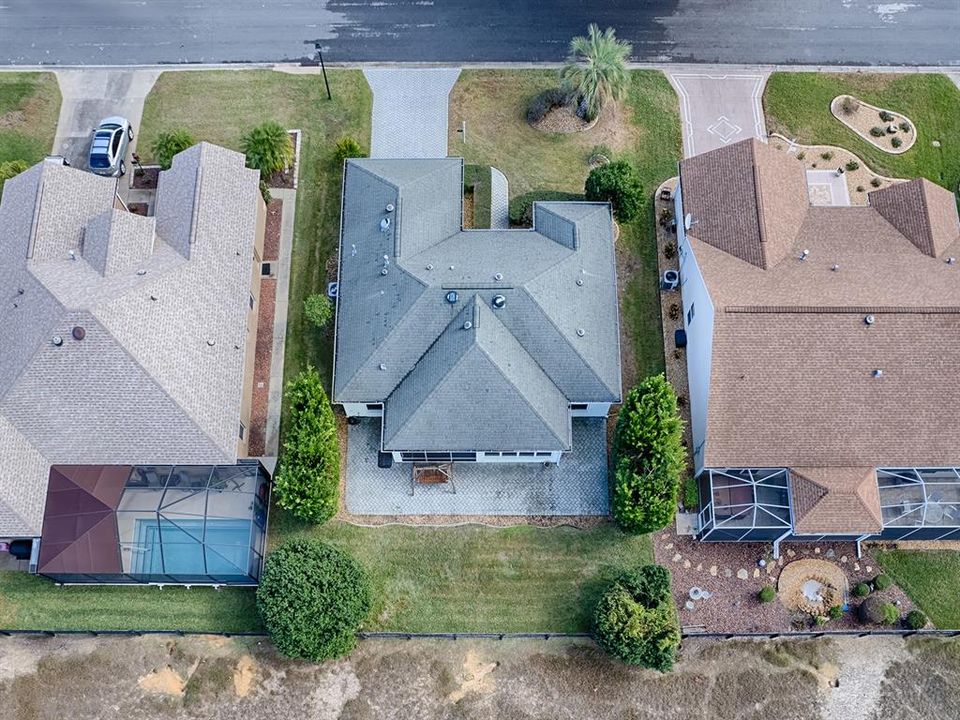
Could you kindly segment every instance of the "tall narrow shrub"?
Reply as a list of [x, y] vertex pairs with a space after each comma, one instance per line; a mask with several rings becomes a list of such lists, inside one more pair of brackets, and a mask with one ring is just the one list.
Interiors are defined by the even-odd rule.
[[294, 163], [295, 150], [291, 137], [283, 126], [274, 121], [267, 121], [252, 129], [241, 138], [241, 147], [247, 159], [247, 166], [260, 171], [264, 177], [282, 171]]

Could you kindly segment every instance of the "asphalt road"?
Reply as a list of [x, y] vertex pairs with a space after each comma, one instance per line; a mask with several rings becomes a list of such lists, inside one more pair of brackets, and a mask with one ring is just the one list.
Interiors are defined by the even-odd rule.
[[312, 54], [315, 39], [331, 61], [432, 61], [436, 62], [557, 61], [563, 57], [570, 37], [583, 32], [590, 21], [617, 28], [620, 36], [634, 44], [634, 61], [728, 63], [768, 63], [904, 65], [960, 65], [960, 0], [908, 0], [902, 3], [866, 0], [607, 0], [592, 3], [581, 0], [102, 0], [0, 0], [0, 64], [106, 64], [252, 62], [295, 61]]

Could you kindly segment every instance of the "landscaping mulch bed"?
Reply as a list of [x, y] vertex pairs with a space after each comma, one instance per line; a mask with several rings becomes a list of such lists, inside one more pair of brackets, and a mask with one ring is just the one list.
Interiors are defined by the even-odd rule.
[[134, 172], [132, 188], [135, 189], [152, 190], [157, 188], [160, 169], [158, 166], [144, 166], [142, 175]]
[[269, 400], [269, 391], [272, 357], [273, 333], [277, 282], [275, 278], [263, 278], [261, 282], [258, 316], [258, 323], [255, 352], [254, 379], [251, 415], [249, 433], [249, 455], [254, 457], [266, 454], [265, 439]]
[[132, 202], [127, 205], [128, 209], [131, 213], [143, 216], [147, 216], [149, 212], [149, 204], [140, 202]]
[[279, 260], [280, 248], [280, 237], [282, 220], [283, 200], [274, 197], [267, 206], [264, 246], [263, 251], [263, 261], [272, 262]]
[[576, 113], [576, 108], [570, 105], [553, 107], [539, 121], [532, 123], [532, 127], [542, 132], [567, 134], [585, 131], [593, 127], [597, 122], [599, 117], [589, 122], [585, 120]]
[[[295, 156], [293, 165], [283, 171], [274, 173], [266, 179], [266, 183], [269, 188], [295, 189], [296, 170], [298, 158]], [[297, 132], [289, 132], [288, 135], [295, 149], [297, 148]]]

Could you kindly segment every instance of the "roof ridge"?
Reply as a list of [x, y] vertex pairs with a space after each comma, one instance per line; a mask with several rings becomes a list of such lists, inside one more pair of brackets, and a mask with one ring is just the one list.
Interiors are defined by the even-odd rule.
[[[50, 557], [45, 559], [44, 566], [48, 565], [53, 561], [60, 557], [65, 551], [73, 547], [79, 541], [85, 537], [102, 524], [106, 520], [112, 519], [114, 515], [114, 510], [110, 508], [80, 486], [75, 486], [84, 491], [89, 497], [93, 498], [103, 506], [105, 510], [98, 510], [97, 512], [104, 512], [103, 516], [96, 522], [84, 531], [83, 533], [64, 545], [57, 553]], [[85, 514], [94, 514], [92, 513], [82, 513]]]
[[38, 530], [32, 523], [28, 522], [21, 512], [13, 507], [7, 500], [0, 498], [0, 508], [4, 508], [20, 522], [24, 528], [28, 528], [34, 531]]
[[762, 188], [756, 150], [757, 140], [753, 137], [748, 144], [751, 163], [751, 171], [753, 179], [760, 245], [759, 249], [763, 269], [767, 269], [768, 265], [767, 248], [767, 232]]
[[726, 305], [721, 308], [723, 312], [734, 314], [860, 314], [869, 313], [888, 314], [960, 314], [960, 306], [816, 306], [794, 305], [787, 306], [773, 305]]

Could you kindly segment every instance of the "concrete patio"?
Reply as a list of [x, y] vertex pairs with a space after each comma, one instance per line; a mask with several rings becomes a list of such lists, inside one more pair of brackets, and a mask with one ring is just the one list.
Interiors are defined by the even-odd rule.
[[380, 436], [380, 419], [367, 417], [358, 424], [349, 426], [346, 474], [346, 508], [349, 513], [359, 515], [452, 515], [575, 516], [606, 515], [609, 511], [606, 448], [606, 420], [602, 418], [579, 418], [573, 420], [573, 452], [566, 454], [559, 465], [525, 464], [455, 463], [452, 485], [417, 485], [412, 496], [412, 464], [396, 462], [392, 468], [383, 469], [376, 467]]

